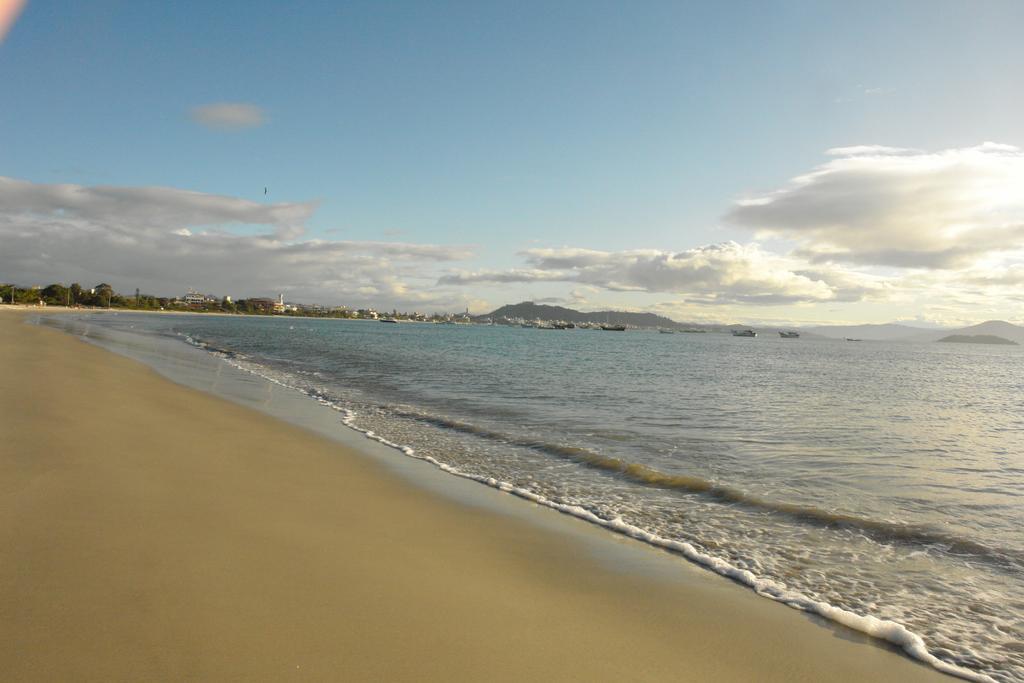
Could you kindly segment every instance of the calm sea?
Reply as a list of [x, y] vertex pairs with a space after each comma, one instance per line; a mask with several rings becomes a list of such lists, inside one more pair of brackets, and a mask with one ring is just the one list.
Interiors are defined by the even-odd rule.
[[105, 314], [52, 319], [62, 326], [178, 339], [224, 355], [225, 361], [306, 393], [339, 409], [339, 419], [440, 466], [678, 552], [765, 595], [887, 639], [934, 665], [952, 664], [1003, 681], [1024, 681], [1024, 348], [952, 344], [909, 344], [687, 334], [408, 324], [281, 318]]

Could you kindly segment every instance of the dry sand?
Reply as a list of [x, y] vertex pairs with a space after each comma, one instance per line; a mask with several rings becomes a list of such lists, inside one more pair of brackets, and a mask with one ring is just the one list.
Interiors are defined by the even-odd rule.
[[576, 539], [438, 497], [408, 484], [360, 454], [283, 422], [164, 380], [147, 368], [53, 330], [22, 324], [23, 314], [0, 312], [0, 678], [6, 681], [84, 680], [571, 680], [916, 681], [949, 679], [907, 658], [812, 622], [807, 616], [756, 596], [710, 573], [679, 581], [627, 574], [595, 561]]

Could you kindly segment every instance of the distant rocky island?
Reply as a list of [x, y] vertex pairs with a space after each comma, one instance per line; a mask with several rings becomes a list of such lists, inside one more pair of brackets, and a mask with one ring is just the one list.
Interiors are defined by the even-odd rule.
[[541, 304], [528, 301], [517, 304], [503, 306], [485, 316], [478, 316], [478, 319], [490, 319], [497, 321], [504, 319], [545, 320], [555, 320], [576, 323], [605, 323], [627, 325], [638, 327], [660, 327], [673, 328], [678, 327], [679, 323], [663, 316], [645, 312], [606, 311], [582, 312], [564, 307]]
[[728, 332], [734, 329], [742, 329], [747, 326], [735, 324], [705, 324], [693, 322], [682, 323], [663, 316], [648, 312], [635, 312], [608, 310], [584, 312], [560, 306], [541, 304], [530, 301], [526, 301], [516, 304], [505, 305], [485, 315], [476, 316], [472, 319], [477, 322], [493, 322], [497, 324], [506, 324], [510, 321], [521, 320], [559, 321], [577, 324], [603, 324], [622, 325], [637, 328], [677, 330], [685, 332]]
[[938, 342], [961, 343], [983, 344], [1004, 345], [1019, 345], [1014, 341], [993, 335], [950, 335], [937, 340]]

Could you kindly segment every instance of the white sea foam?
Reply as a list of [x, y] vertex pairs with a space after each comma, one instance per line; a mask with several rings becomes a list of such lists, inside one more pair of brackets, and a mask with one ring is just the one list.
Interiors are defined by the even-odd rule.
[[807, 596], [778, 581], [760, 576], [698, 549], [688, 542], [668, 539], [626, 522], [620, 518], [606, 519], [580, 506], [561, 503], [495, 478], [460, 470], [430, 456], [417, 453], [412, 447], [394, 442], [356, 424], [357, 415], [353, 410], [316, 392], [283, 381], [257, 364], [245, 363], [210, 348], [186, 335], [185, 340], [194, 346], [211, 352], [233, 367], [252, 374], [279, 386], [299, 392], [340, 413], [342, 424], [377, 442], [401, 452], [406, 456], [427, 462], [447, 473], [477, 482], [638, 540], [673, 552], [720, 575], [753, 589], [759, 595], [777, 601], [799, 610], [815, 614], [852, 629], [898, 646], [908, 655], [931, 666], [937, 670], [966, 680], [996, 683], [992, 677], [940, 659], [930, 652], [921, 636], [894, 621], [856, 613]]

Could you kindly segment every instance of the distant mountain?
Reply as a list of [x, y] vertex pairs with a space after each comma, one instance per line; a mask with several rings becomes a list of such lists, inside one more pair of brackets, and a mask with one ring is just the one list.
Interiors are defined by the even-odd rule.
[[919, 335], [933, 333], [938, 338], [950, 334], [951, 330], [934, 330], [893, 323], [886, 324], [872, 324], [841, 326], [816, 326], [803, 329], [817, 336], [838, 339], [851, 338], [880, 341], [889, 341], [904, 340], [915, 338]]
[[895, 323], [855, 325], [825, 325], [796, 328], [765, 325], [759, 326], [678, 322], [666, 317], [651, 313], [616, 311], [600, 311], [584, 312], [569, 308], [525, 301], [517, 304], [504, 305], [488, 314], [474, 317], [478, 322], [487, 319], [498, 321], [504, 318], [529, 320], [562, 321], [576, 323], [608, 323], [650, 328], [688, 329], [712, 332], [725, 332], [752, 327], [760, 333], [773, 335], [780, 330], [799, 329], [801, 336], [837, 339], [849, 338], [879, 341], [935, 342], [951, 335], [964, 336], [988, 335], [1024, 344], [1024, 327], [1001, 321], [991, 321], [959, 329], [932, 329]]
[[1018, 345], [1018, 342], [992, 335], [951, 335], [937, 340], [938, 342], [955, 343], [989, 344], [1000, 345]]
[[944, 337], [951, 335], [962, 336], [994, 336], [1009, 340], [1024, 345], [1024, 327], [1003, 321], [988, 321], [975, 325], [953, 330], [942, 330], [923, 333], [912, 337], [913, 341], [929, 342], [938, 341]]
[[583, 312], [568, 308], [528, 302], [503, 306], [492, 312], [478, 318], [489, 318], [493, 320], [521, 318], [525, 320], [542, 320], [555, 321], [621, 324], [639, 327], [655, 327], [678, 328], [680, 324], [666, 317], [650, 313], [642, 313], [614, 311]]
[[845, 326], [817, 326], [805, 328], [801, 330], [821, 336], [835, 339], [852, 338], [881, 341], [935, 342], [951, 335], [969, 337], [978, 335], [999, 337], [1024, 345], [1024, 327], [1001, 321], [988, 321], [980, 324], [958, 329], [929, 329], [894, 323]]

